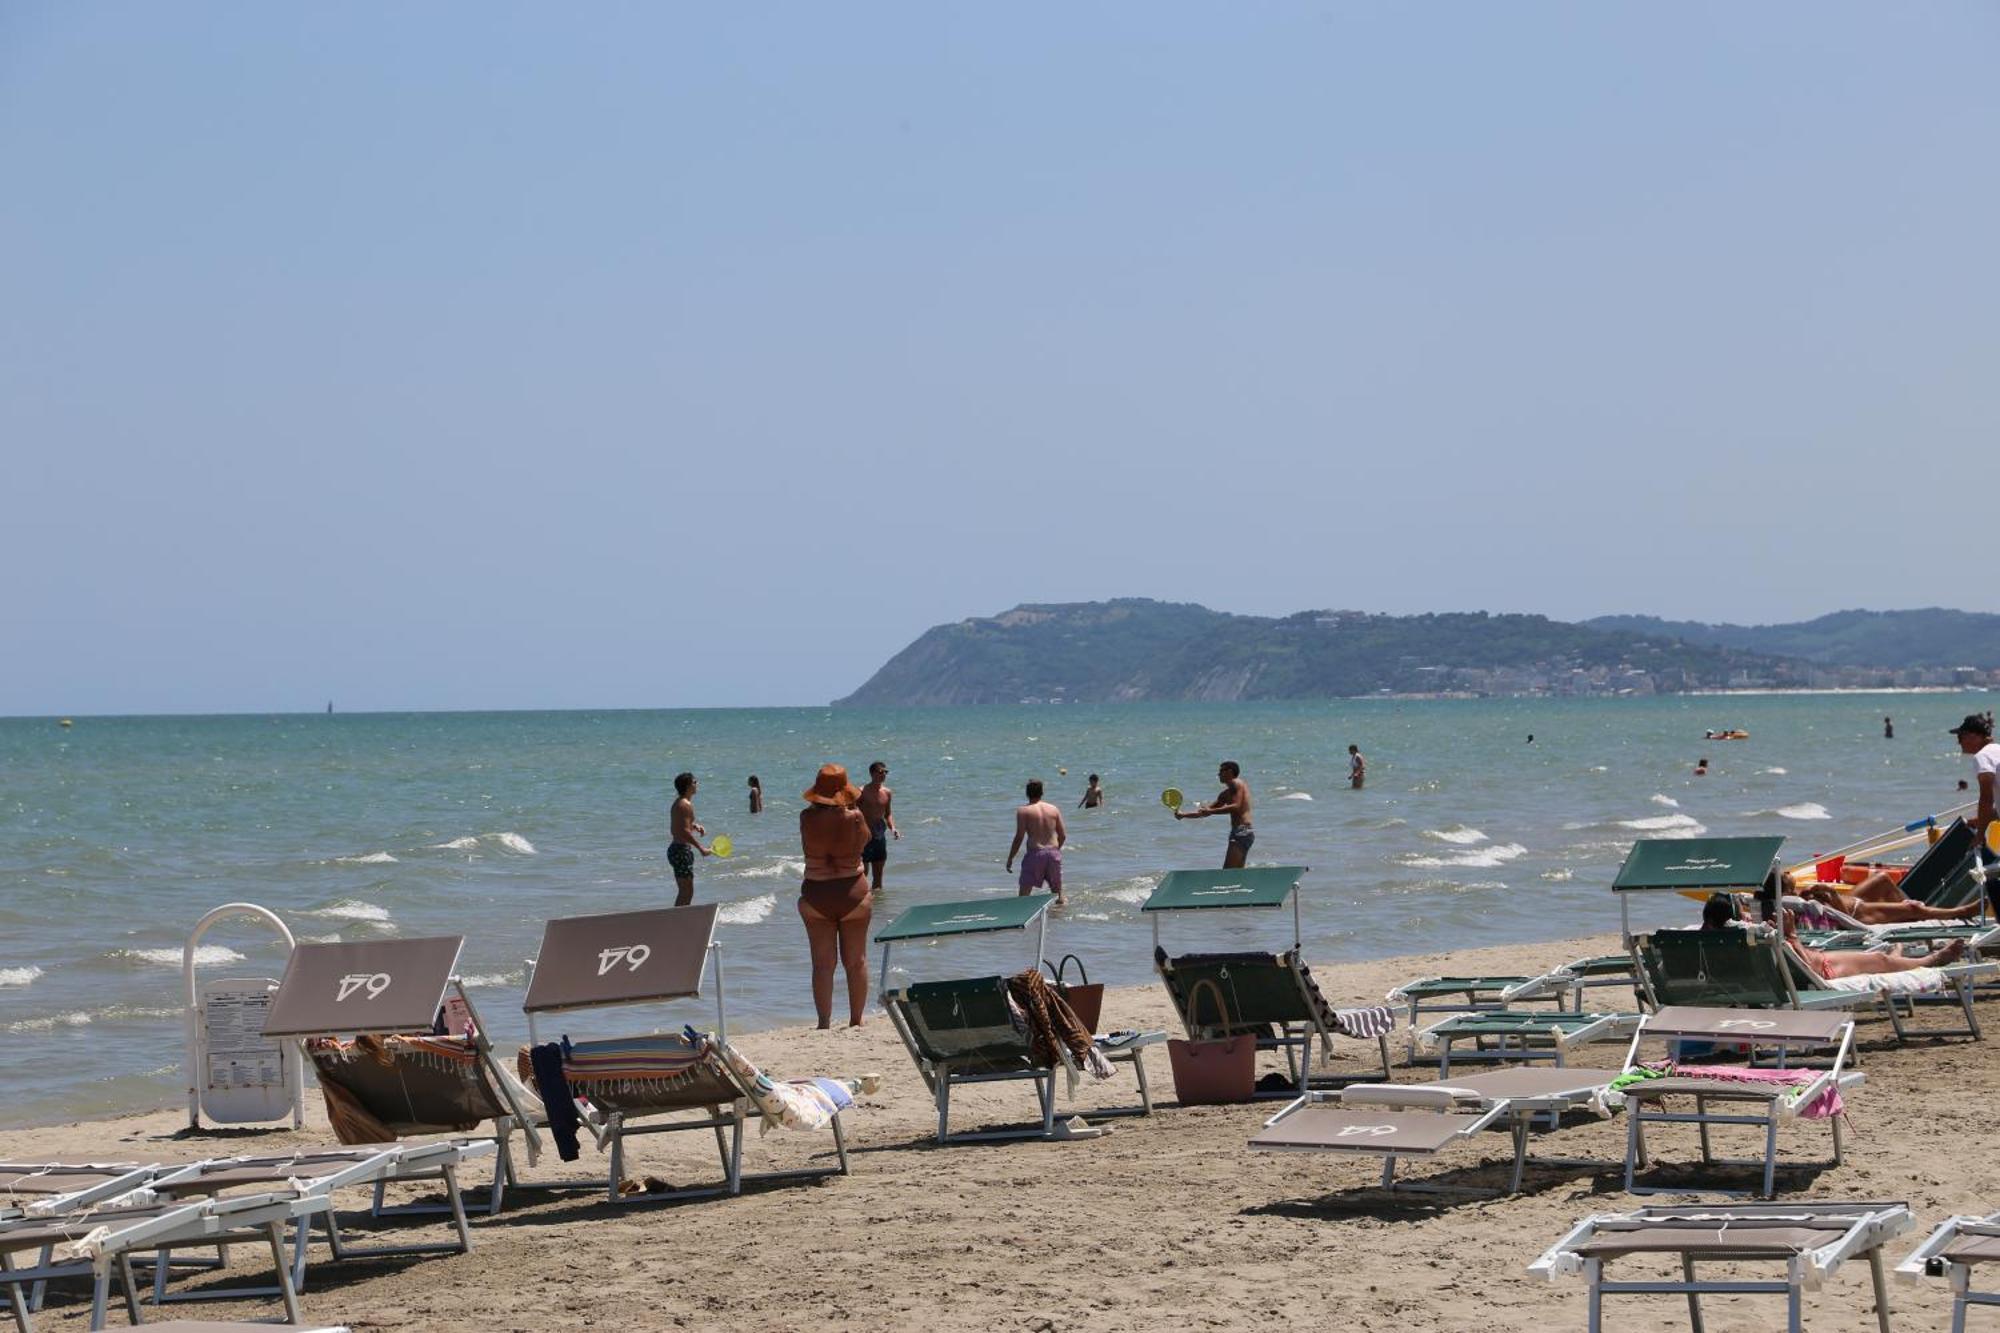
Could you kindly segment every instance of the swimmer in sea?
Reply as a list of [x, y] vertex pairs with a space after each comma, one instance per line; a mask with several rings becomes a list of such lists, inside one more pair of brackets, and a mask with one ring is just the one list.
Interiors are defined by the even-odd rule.
[[1104, 797], [1098, 774], [1093, 773], [1088, 776], [1087, 788], [1077, 808], [1084, 809], [1096, 808], [1102, 805]]
[[711, 854], [709, 848], [701, 844], [700, 837], [705, 834], [705, 828], [696, 821], [692, 798], [699, 786], [692, 772], [681, 772], [673, 780], [677, 796], [670, 809], [670, 840], [668, 858], [677, 886], [675, 906], [686, 906], [692, 904], [694, 891], [694, 854], [698, 852], [705, 857]]
[[871, 874], [872, 890], [879, 892], [882, 887], [889, 838], [900, 840], [900, 831], [896, 828], [892, 808], [893, 794], [886, 784], [888, 769], [883, 761], [876, 761], [869, 766], [870, 782], [859, 791], [858, 806], [871, 835], [861, 858]]
[[753, 815], [762, 813], [763, 807], [763, 795], [759, 778], [752, 774], [748, 779], [748, 787], [749, 813]]
[[1231, 869], [1242, 867], [1255, 840], [1251, 819], [1252, 803], [1250, 789], [1240, 776], [1240, 767], [1235, 761], [1223, 761], [1218, 767], [1218, 778], [1223, 788], [1214, 802], [1196, 807], [1192, 812], [1177, 808], [1173, 813], [1176, 820], [1187, 818], [1202, 818], [1226, 813], [1232, 821], [1222, 868]]

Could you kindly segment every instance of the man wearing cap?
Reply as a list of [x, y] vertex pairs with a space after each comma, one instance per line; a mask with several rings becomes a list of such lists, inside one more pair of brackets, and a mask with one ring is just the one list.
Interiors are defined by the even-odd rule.
[[1995, 814], [1995, 800], [1996, 774], [2000, 774], [2000, 743], [1994, 743], [1992, 723], [1983, 714], [1971, 714], [1949, 733], [1956, 736], [1962, 752], [1974, 757], [1977, 791], [1977, 811], [1970, 823], [1982, 841]]

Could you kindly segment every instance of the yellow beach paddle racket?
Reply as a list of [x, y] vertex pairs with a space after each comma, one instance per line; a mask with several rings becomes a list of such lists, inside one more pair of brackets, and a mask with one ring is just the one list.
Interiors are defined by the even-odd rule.
[[1996, 820], [1988, 824], [1984, 838], [1985, 843], [1989, 851], [2000, 854], [2000, 820]]
[[1178, 811], [1182, 806], [1184, 799], [1183, 794], [1178, 788], [1168, 787], [1161, 794], [1161, 803], [1171, 811]]
[[715, 837], [711, 842], [711, 850], [715, 856], [727, 858], [733, 853], [733, 842], [729, 835], [723, 834]]

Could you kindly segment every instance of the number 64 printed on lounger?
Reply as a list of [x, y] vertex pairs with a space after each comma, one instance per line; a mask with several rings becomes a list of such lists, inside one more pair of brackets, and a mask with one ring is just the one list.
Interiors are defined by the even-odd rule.
[[373, 999], [381, 995], [392, 983], [391, 975], [379, 972], [374, 974], [360, 973], [347, 974], [339, 979], [336, 1003], [347, 1001], [357, 990], [366, 989], [366, 998]]
[[603, 977], [622, 961], [634, 973], [650, 958], [650, 946], [642, 943], [628, 946], [610, 947], [599, 951], [597, 975]]

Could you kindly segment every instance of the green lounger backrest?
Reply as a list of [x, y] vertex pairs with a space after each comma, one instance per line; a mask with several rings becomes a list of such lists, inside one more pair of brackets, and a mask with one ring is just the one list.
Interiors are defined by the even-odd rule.
[[[1165, 969], [1176, 1006], [1190, 1029], [1224, 1030], [1263, 1027], [1269, 1024], [1311, 1022], [1316, 1017], [1295, 973], [1283, 958], [1268, 953], [1192, 954], [1168, 961]], [[1198, 983], [1212, 980], [1223, 996], [1227, 1009], [1228, 1029], [1221, 1028], [1212, 992]], [[1195, 1012], [1188, 1012], [1191, 995]]]
[[1769, 942], [1753, 938], [1748, 931], [1732, 928], [1720, 930], [1661, 930], [1639, 938], [1640, 961], [1658, 1004], [1716, 1007], [1789, 1007], [1790, 998]]
[[1030, 1053], [1027, 1037], [1013, 1026], [1002, 976], [912, 984], [908, 989], [905, 1016], [920, 1051], [927, 1060], [959, 1066], [1026, 1066]]
[[1974, 874], [1976, 835], [1963, 819], [1956, 819], [1911, 867], [1899, 885], [1906, 896], [1933, 907], [1953, 907], [1976, 901], [1983, 887], [1982, 881]]

